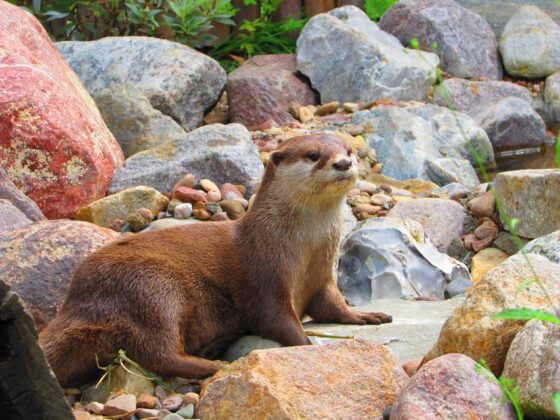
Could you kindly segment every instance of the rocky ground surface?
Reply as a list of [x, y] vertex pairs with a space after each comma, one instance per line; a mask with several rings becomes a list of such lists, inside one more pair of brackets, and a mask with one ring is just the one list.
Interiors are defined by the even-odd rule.
[[[254, 57], [228, 76], [214, 60], [178, 43], [143, 37], [108, 38], [93, 42], [63, 42], [54, 46], [38, 22], [22, 10], [0, 1], [0, 81], [0, 133], [0, 326], [11, 339], [0, 343], [0, 417], [75, 419], [290, 418], [517, 418], [496, 377], [501, 374], [519, 386], [519, 406], [532, 418], [558, 417], [551, 399], [560, 390], [558, 328], [552, 321], [494, 319], [501, 310], [528, 308], [558, 315], [560, 300], [560, 168], [529, 168], [501, 173], [491, 180], [483, 174], [494, 167], [497, 154], [519, 148], [539, 148], [555, 141], [560, 122], [560, 25], [532, 4], [509, 12], [508, 18], [491, 19], [470, 1], [400, 0], [376, 25], [356, 7], [346, 6], [311, 18], [297, 40], [297, 54]], [[101, 381], [62, 391], [54, 381], [36, 341], [37, 332], [51, 321], [64, 299], [74, 269], [85, 256], [117, 237], [194, 223], [222, 222], [240, 219], [249, 211], [271, 152], [291, 137], [327, 132], [347, 141], [359, 160], [359, 181], [347, 195], [337, 268], [338, 286], [352, 306], [393, 315], [393, 323], [376, 326], [317, 324], [305, 318], [304, 327], [315, 346], [290, 348], [254, 335], [241, 338], [221, 356], [231, 364], [207, 381], [156, 377], [122, 355], [100, 375]], [[23, 358], [31, 363], [37, 375], [21, 374]], [[483, 359], [492, 373], [477, 364]], [[416, 37], [420, 52], [410, 43]]]

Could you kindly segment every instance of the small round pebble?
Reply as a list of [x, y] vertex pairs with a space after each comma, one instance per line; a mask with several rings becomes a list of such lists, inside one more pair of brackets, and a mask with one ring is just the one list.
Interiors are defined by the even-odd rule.
[[218, 186], [215, 183], [208, 179], [202, 179], [199, 184], [200, 184], [200, 187], [206, 192], [215, 191], [219, 190]]
[[167, 211], [171, 213], [175, 212], [174, 211], [177, 206], [183, 203], [181, 200], [175, 198], [171, 200], [170, 201], [167, 207]]
[[162, 420], [183, 420], [183, 417], [175, 413], [171, 413], [162, 418]]
[[174, 209], [174, 217], [177, 219], [185, 219], [189, 218], [192, 214], [193, 210], [192, 204], [188, 203], [184, 203], [177, 205]]
[[139, 211], [128, 217], [128, 223], [132, 231], [137, 232], [144, 229], [150, 225], [152, 219], [152, 215], [150, 211], [150, 217], [145, 217], [147, 216]]
[[227, 213], [228, 219], [235, 220], [241, 218], [245, 213], [242, 203], [236, 200], [224, 200], [219, 203], [222, 210]]
[[210, 219], [212, 215], [209, 211], [204, 208], [200, 209], [194, 209], [192, 213], [194, 217], [200, 220], [206, 220]]
[[194, 405], [198, 404], [199, 400], [200, 399], [199, 394], [193, 392], [189, 392], [185, 394], [183, 398], [183, 402], [185, 405], [194, 404]]
[[230, 220], [226, 212], [221, 211], [221, 212], [215, 214], [211, 216], [210, 220], [213, 221], [226, 221]]
[[177, 411], [182, 405], [183, 403], [183, 396], [175, 394], [170, 396], [163, 400], [161, 404], [163, 408], [173, 412]]
[[217, 213], [222, 212], [222, 210], [221, 206], [217, 203], [210, 203], [210, 202], [206, 204], [205, 208], [213, 215]]
[[179, 415], [183, 418], [187, 419], [191, 419], [194, 415], [194, 411], [195, 407], [194, 404], [188, 404], [188, 405], [180, 409], [177, 413]]

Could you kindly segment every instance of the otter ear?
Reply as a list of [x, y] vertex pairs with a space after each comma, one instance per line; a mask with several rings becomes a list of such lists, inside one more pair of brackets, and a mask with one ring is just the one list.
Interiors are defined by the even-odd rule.
[[278, 151], [274, 151], [276, 152], [271, 153], [270, 157], [270, 161], [274, 166], [278, 166], [285, 156], [283, 152]]

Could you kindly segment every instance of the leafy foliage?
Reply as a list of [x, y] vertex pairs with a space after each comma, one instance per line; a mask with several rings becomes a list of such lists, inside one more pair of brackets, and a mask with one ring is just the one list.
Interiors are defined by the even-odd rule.
[[520, 405], [519, 391], [519, 387], [515, 385], [515, 380], [501, 376], [497, 379], [492, 372], [487, 363], [483, 358], [477, 363], [476, 368], [478, 373], [484, 374], [498, 381], [503, 393], [505, 398], [510, 401], [516, 412], [518, 420], [524, 420], [524, 415]]
[[497, 314], [492, 317], [493, 319], [510, 320], [528, 320], [537, 319], [543, 321], [550, 322], [556, 324], [560, 324], [560, 318], [551, 313], [545, 311], [527, 308], [520, 308], [518, 309], [512, 309], [506, 310]]
[[364, 6], [366, 13], [371, 19], [375, 21], [379, 21], [385, 12], [393, 5], [399, 1], [397, 0], [365, 0], [365, 6]]

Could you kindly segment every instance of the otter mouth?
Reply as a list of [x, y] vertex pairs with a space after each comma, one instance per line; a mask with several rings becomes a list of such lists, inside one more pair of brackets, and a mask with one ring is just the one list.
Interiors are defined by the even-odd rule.
[[342, 174], [335, 177], [334, 182], [336, 184], [346, 183], [352, 181], [354, 181], [356, 177], [352, 174]]

